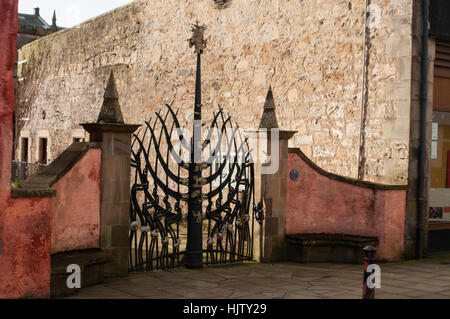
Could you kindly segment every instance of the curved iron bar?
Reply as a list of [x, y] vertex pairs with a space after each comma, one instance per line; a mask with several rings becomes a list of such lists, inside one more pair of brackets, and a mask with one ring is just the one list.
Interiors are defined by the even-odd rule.
[[[148, 192], [148, 186], [144, 191], [143, 189], [146, 201], [143, 204], [143, 211], [145, 220], [144, 225], [149, 225], [145, 232], [141, 232], [141, 239], [139, 245], [139, 259], [141, 267], [141, 270], [145, 264], [147, 266], [145, 270], [153, 270], [153, 262], [149, 263], [148, 261], [152, 259], [156, 249], [156, 255], [158, 255], [158, 250], [157, 231], [158, 227], [157, 220], [154, 219], [149, 211], [151, 208], [156, 212], [162, 209], [159, 205], [158, 201]], [[148, 171], [145, 167], [143, 170], [139, 170], [140, 180], [145, 181], [145, 185], [148, 185]], [[146, 260], [144, 264], [143, 257], [143, 249], [144, 243], [147, 248], [149, 246], [148, 241], [148, 231], [152, 232], [151, 233], [150, 249], [145, 249], [146, 256]], [[155, 122], [153, 126], [153, 130], [156, 126], [157, 121], [155, 118]], [[148, 148], [150, 148], [152, 143], [150, 139]], [[148, 127], [144, 135], [144, 139], [148, 129], [152, 129]], [[142, 149], [145, 151], [145, 148]]]
[[[157, 257], [159, 257], [157, 260], [157, 268], [166, 269], [166, 261], [164, 257], [166, 257], [168, 253], [168, 240], [166, 231], [161, 219], [163, 217], [166, 210], [160, 211], [155, 210], [154, 214], [152, 216], [157, 226], [157, 232], [155, 238], [157, 246], [158, 248], [159, 239], [161, 239], [161, 252], [157, 247]], [[157, 157], [155, 160], [154, 170], [155, 174], [153, 177], [155, 180], [155, 176], [159, 179], [158, 174], [158, 169], [160, 162], [162, 167], [165, 160], [161, 160]], [[159, 138], [157, 142], [155, 141], [154, 149], [158, 154], [160, 148], [163, 135], [163, 130], [160, 130]], [[163, 121], [158, 111], [156, 114], [163, 126], [164, 131], [166, 132], [167, 128], [164, 123], [167, 119], [169, 115], [169, 111], [167, 111]], [[158, 184], [154, 184], [153, 194], [155, 199], [159, 204], [158, 188]], [[166, 174], [166, 181], [165, 186], [167, 189], [162, 188], [166, 197], [169, 196], [167, 191], [170, 187], [167, 182], [167, 171]], [[165, 202], [167, 209], [167, 204], [170, 206], [167, 199]]]
[[[163, 241], [165, 249], [166, 263], [166, 267], [169, 267], [174, 264], [174, 256], [169, 255], [169, 235], [172, 240], [173, 244], [176, 240], [178, 243], [178, 238], [175, 233], [172, 227], [173, 224], [181, 219], [181, 212], [176, 211], [176, 215], [171, 212], [173, 211], [171, 203], [169, 201], [169, 197], [170, 196], [166, 195], [163, 200], [166, 207], [164, 213], [161, 215], [164, 216], [164, 237]], [[172, 135], [175, 125], [173, 121], [170, 132], [170, 135]], [[166, 157], [166, 163], [170, 162], [169, 161], [169, 152], [167, 152]], [[169, 181], [169, 177], [166, 173], [166, 184], [168, 185]], [[181, 183], [177, 183], [178, 186]], [[179, 176], [176, 177], [179, 179]]]
[[223, 111], [223, 110], [219, 105], [219, 112], [217, 112], [217, 115], [214, 111], [214, 117], [212, 122], [210, 126], [210, 129], [206, 138], [203, 144], [202, 149], [203, 150], [209, 145], [210, 145], [213, 130], [212, 129], [216, 126], [217, 120], [219, 116]]
[[[166, 138], [166, 139], [168, 146], [169, 151], [170, 149], [171, 154], [178, 165], [180, 165], [185, 168], [187, 164], [175, 153], [173, 152], [174, 148], [170, 140], [171, 140], [171, 134], [168, 133], [167, 128], [163, 120], [158, 113], [156, 114], [160, 122], [163, 130], [160, 132], [164, 131]], [[182, 139], [179, 137], [180, 142], [185, 139], [184, 138], [181, 134]]]
[[[170, 187], [167, 187], [163, 181], [161, 181], [157, 175], [157, 171], [153, 170], [152, 166], [149, 161], [147, 151], [143, 150], [143, 152], [145, 156], [146, 163], [146, 167], [149, 171], [154, 180], [154, 181], [157, 185], [171, 196], [176, 199], [183, 199], [187, 198], [188, 194], [184, 194], [173, 191]], [[141, 146], [143, 146], [143, 144], [140, 140], [138, 136], [134, 135], [135, 137], [138, 141]]]
[[[207, 184], [216, 179], [220, 176], [219, 175], [223, 173], [223, 171], [228, 163], [225, 161], [223, 161], [218, 169], [213, 175], [209, 176], [206, 180], [206, 184]], [[227, 159], [229, 158], [231, 154], [231, 150], [230, 149], [231, 143], [227, 143]], [[215, 158], [217, 158], [216, 151], [213, 152], [214, 156], [211, 156], [210, 159]], [[218, 144], [222, 142], [222, 137], [219, 142], [218, 140]], [[235, 132], [232, 133], [235, 134]], [[217, 144], [216, 147], [217, 149]]]
[[[241, 181], [242, 172], [246, 171], [247, 165], [244, 165], [242, 169], [239, 169], [235, 182], [237, 187], [235, 189], [228, 193], [227, 202], [219, 207], [212, 215], [210, 209], [208, 212], [210, 217], [216, 221], [216, 223], [208, 235], [209, 241], [208, 250], [207, 250], [212, 261], [217, 261], [217, 258], [214, 258], [214, 252], [210, 238], [215, 235], [216, 232], [222, 234], [224, 229], [225, 221], [228, 225], [232, 225], [234, 220], [236, 217], [238, 212], [242, 211], [242, 207], [247, 205], [239, 205], [238, 196], [239, 187], [245, 183], [244, 202], [249, 194], [248, 184], [245, 180]], [[233, 232], [227, 227], [226, 246], [230, 245], [230, 257], [232, 262], [237, 255], [239, 260], [244, 259], [243, 255], [244, 239], [239, 230], [235, 234], [234, 239], [233, 236]], [[223, 250], [222, 236], [218, 236], [216, 243], [216, 250]], [[234, 130], [232, 135], [229, 140], [227, 138], [228, 145], [233, 140], [236, 149], [236, 143], [235, 136], [236, 130]], [[244, 142], [242, 144], [237, 152], [236, 151], [235, 163], [243, 147]], [[235, 206], [230, 215], [231, 209], [229, 205], [231, 201]], [[220, 214], [225, 211], [227, 214], [226, 218], [222, 218]], [[220, 259], [222, 260], [227, 257], [221, 254]], [[238, 250], [236, 255], [236, 243], [238, 243]], [[229, 180], [226, 180], [224, 184], [229, 184]], [[211, 196], [209, 199], [209, 207], [211, 204]], [[247, 157], [244, 163], [248, 164]], [[228, 147], [228, 155], [229, 153], [230, 147]], [[232, 176], [231, 172], [228, 177]], [[238, 239], [238, 232], [239, 232], [239, 241]]]
[[[162, 208], [156, 200], [148, 191], [147, 169], [142, 170], [139, 166], [140, 162], [140, 151], [143, 150], [145, 155], [145, 149], [141, 143], [141, 147], [137, 154], [133, 152], [134, 157], [139, 159], [135, 160], [136, 176], [139, 172], [141, 184], [143, 180], [145, 185], [147, 186], [140, 190], [144, 190], [146, 201], [143, 205], [143, 212], [140, 211], [139, 206], [136, 201], [137, 199], [135, 191], [137, 187], [134, 187], [132, 195], [132, 200], [143, 225], [151, 225], [150, 229], [153, 234], [162, 234], [163, 239], [168, 239], [168, 234], [172, 234], [172, 239], [174, 233], [170, 225], [180, 219], [179, 216], [173, 216], [169, 217], [171, 210], [170, 204], [167, 198], [165, 198], [166, 209]], [[142, 253], [144, 242], [147, 243], [147, 233], [141, 233], [141, 237], [139, 245], [139, 252], [141, 252], [138, 257], [140, 264], [143, 264], [143, 260]], [[152, 257], [155, 245], [155, 236], [152, 236], [152, 240], [150, 246], [150, 252]], [[147, 128], [144, 134], [144, 139], [147, 131], [154, 131], [156, 120], [153, 128], [147, 123]], [[162, 215], [166, 217], [164, 227], [161, 223], [158, 218]], [[154, 209], [153, 219], [148, 210], [152, 208]], [[147, 150], [149, 150], [151, 146], [152, 141], [151, 139]], [[163, 250], [161, 253], [162, 256], [166, 255]], [[157, 143], [159, 144], [156, 139], [152, 139]], [[141, 142], [138, 137], [136, 140]], [[167, 120], [168, 113], [167, 112], [166, 118]], [[173, 124], [171, 130], [173, 132]], [[157, 233], [154, 232], [158, 229]], [[163, 245], [164, 248], [167, 245]], [[147, 255], [147, 260], [149, 259]]]
[[177, 116], [178, 115], [178, 111], [175, 113], [172, 108], [172, 106], [174, 102], [172, 102], [171, 105], [166, 104], [166, 107], [168, 107], [168, 109], [172, 117], [172, 120], [175, 125], [175, 126], [177, 129], [179, 137], [183, 147], [187, 150], [190, 151], [190, 144], [186, 142], [182, 133], [180, 124], [179, 123]]

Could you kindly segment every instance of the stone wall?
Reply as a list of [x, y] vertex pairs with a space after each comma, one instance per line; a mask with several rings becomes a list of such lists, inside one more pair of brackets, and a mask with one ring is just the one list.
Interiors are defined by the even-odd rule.
[[[212, 0], [140, 0], [69, 30], [65, 30], [36, 41], [22, 48], [19, 60], [23, 61], [18, 92], [17, 131], [28, 130], [31, 134], [31, 160], [37, 160], [38, 134], [49, 135], [50, 159], [54, 158], [72, 142], [72, 137], [81, 128], [75, 124], [96, 121], [110, 70], [114, 70], [125, 122], [141, 123], [166, 103], [175, 102], [185, 120], [191, 118], [194, 101], [194, 74], [196, 59], [186, 40], [191, 36], [190, 25], [197, 21], [207, 24], [208, 47], [203, 57], [204, 116], [211, 118], [212, 112], [221, 104], [243, 128], [254, 128], [258, 125], [269, 85], [273, 86], [280, 128], [298, 131], [290, 145], [298, 147], [318, 165], [340, 175], [357, 177], [362, 104], [364, 0], [313, 0], [299, 1], [277, 0], [233, 0], [229, 8], [217, 9]], [[381, 9], [378, 27], [368, 29], [368, 88], [365, 144], [363, 149], [365, 162], [364, 180], [389, 184], [406, 184], [408, 173], [411, 89], [412, 23], [412, 0], [371, 0]], [[42, 120], [42, 111], [46, 111], [46, 119]]]

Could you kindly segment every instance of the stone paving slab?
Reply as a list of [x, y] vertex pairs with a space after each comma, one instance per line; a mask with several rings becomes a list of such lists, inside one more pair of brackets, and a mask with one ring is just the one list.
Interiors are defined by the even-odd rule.
[[[101, 285], [87, 287], [71, 298], [76, 299], [228, 299], [361, 299], [362, 291], [363, 265], [356, 265], [317, 263], [311, 264], [289, 263], [262, 264], [254, 263], [244, 263], [231, 265], [209, 266], [201, 270], [189, 270], [182, 268], [167, 271], [131, 274], [127, 278], [111, 279]], [[424, 260], [381, 264], [381, 288], [376, 291], [376, 299], [450, 299], [450, 252]]]

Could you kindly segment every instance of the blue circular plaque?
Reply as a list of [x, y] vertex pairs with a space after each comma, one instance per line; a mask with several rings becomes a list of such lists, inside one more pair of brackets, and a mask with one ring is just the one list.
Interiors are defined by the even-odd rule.
[[299, 172], [296, 170], [292, 170], [290, 173], [290, 178], [292, 181], [296, 181], [299, 177]]

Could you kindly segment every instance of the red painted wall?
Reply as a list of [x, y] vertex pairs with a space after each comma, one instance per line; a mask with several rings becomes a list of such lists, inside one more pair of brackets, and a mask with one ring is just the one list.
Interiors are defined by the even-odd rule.
[[[14, 108], [14, 93], [13, 70], [16, 54], [16, 38], [18, 26], [18, 16], [17, 12], [18, 0], [0, 0], [0, 84], [0, 194], [7, 195], [10, 190], [10, 183], [12, 152], [11, 154], [12, 144], [12, 116]], [[5, 203], [3, 199], [0, 204]]]
[[0, 257], [0, 298], [44, 298], [49, 297], [50, 291], [50, 251], [51, 223], [49, 214], [50, 198], [39, 198], [31, 199], [25, 198], [23, 199], [8, 199], [6, 207], [1, 208], [3, 212], [2, 225], [2, 231], [3, 251]]
[[52, 254], [68, 251], [79, 250], [93, 248], [100, 248], [100, 197], [101, 149], [91, 149], [51, 188], [56, 190], [57, 195], [52, 200], [52, 228], [51, 251]]
[[12, 137], [12, 116], [14, 108], [14, 93], [13, 70], [16, 54], [16, 40], [18, 24], [18, 0], [0, 0], [0, 117], [0, 298], [48, 297], [50, 290], [50, 227], [49, 198], [21, 199], [12, 199], [10, 190], [11, 184]]
[[315, 233], [346, 234], [364, 236], [378, 237], [379, 243], [377, 250], [377, 259], [388, 260], [392, 261], [401, 259], [404, 251], [404, 233], [406, 202], [406, 190], [382, 190], [363, 187], [336, 180], [322, 174], [306, 162], [298, 155], [290, 152], [288, 163], [288, 172], [294, 169], [300, 173], [297, 180], [293, 181], [288, 177], [287, 193], [286, 234]]
[[12, 118], [14, 107], [14, 93], [13, 70], [16, 54], [16, 41], [18, 25], [18, 0], [0, 0], [0, 196], [0, 298], [46, 298], [50, 296], [51, 253], [81, 249], [99, 247], [100, 202], [100, 181], [101, 149], [92, 149], [67, 173], [53, 187], [57, 192], [57, 198], [11, 198], [11, 172], [13, 127]]

